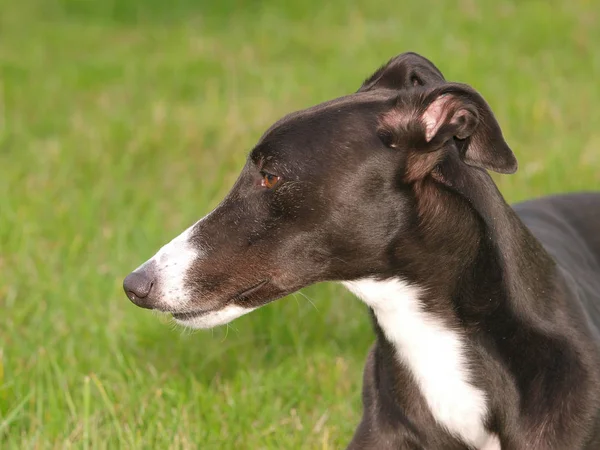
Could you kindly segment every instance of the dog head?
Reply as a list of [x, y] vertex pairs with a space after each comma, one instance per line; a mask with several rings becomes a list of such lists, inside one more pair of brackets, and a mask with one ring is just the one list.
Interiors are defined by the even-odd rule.
[[412, 52], [395, 57], [365, 82], [357, 93], [340, 98], [288, 115], [274, 124], [255, 146], [231, 191], [214, 210], [158, 251], [156, 255], [125, 278], [124, 288], [129, 298], [138, 306], [170, 312], [178, 323], [195, 328], [208, 328], [226, 323], [267, 303], [314, 283], [329, 280], [348, 281], [370, 276], [391, 276], [398, 265], [398, 243], [417, 226], [414, 220], [414, 184], [427, 180], [448, 187], [452, 182], [437, 169], [447, 160], [458, 160], [465, 170], [489, 169], [506, 173], [516, 171], [516, 162], [489, 107], [480, 95], [466, 85], [446, 83], [440, 71], [430, 62]]

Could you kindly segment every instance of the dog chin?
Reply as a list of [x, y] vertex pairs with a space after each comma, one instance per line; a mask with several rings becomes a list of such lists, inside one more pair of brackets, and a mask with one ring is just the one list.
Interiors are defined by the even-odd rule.
[[179, 325], [187, 328], [196, 329], [209, 329], [226, 324], [258, 308], [245, 308], [241, 306], [233, 304], [230, 304], [221, 309], [213, 311], [209, 311], [205, 313], [197, 315], [192, 314], [185, 316], [173, 317], [174, 321]]

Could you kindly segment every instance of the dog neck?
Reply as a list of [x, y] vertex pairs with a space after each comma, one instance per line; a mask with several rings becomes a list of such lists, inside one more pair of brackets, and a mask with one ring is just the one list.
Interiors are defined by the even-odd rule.
[[[400, 366], [408, 369], [435, 421], [464, 443], [479, 449], [500, 449], [498, 437], [486, 425], [491, 421], [493, 400], [485, 388], [476, 386], [475, 380], [493, 377], [480, 361], [474, 361], [472, 343], [479, 340], [490, 342], [505, 338], [502, 334], [508, 329], [517, 328], [516, 316], [530, 323], [541, 324], [540, 317], [545, 299], [538, 298], [541, 292], [550, 293], [553, 262], [506, 203], [487, 174], [474, 171], [471, 180], [460, 180], [449, 189], [442, 188], [431, 180], [415, 186], [415, 205], [421, 226], [419, 239], [409, 235], [397, 248], [401, 269], [393, 276], [357, 280], [343, 283], [371, 308], [381, 337], [389, 343]], [[498, 351], [507, 359], [512, 358], [512, 349], [502, 348]], [[508, 328], [493, 330], [497, 318]], [[419, 261], [410, 259], [411, 252], [419, 257]], [[526, 341], [516, 339], [515, 344], [525, 345]], [[412, 246], [415, 241], [421, 246], [418, 251]], [[468, 183], [478, 182], [474, 190]], [[508, 367], [504, 375], [512, 372]]]
[[377, 323], [386, 339], [393, 347], [399, 362], [409, 368], [411, 374], [436, 421], [466, 443], [479, 449], [484, 448], [494, 449], [493, 442], [497, 439], [488, 432], [485, 427], [488, 411], [485, 393], [472, 385], [463, 336], [459, 330], [454, 330], [447, 326], [443, 320], [424, 311], [421, 302], [423, 291], [399, 279], [390, 279], [383, 281], [364, 279], [343, 284], [365, 302], [373, 311]]

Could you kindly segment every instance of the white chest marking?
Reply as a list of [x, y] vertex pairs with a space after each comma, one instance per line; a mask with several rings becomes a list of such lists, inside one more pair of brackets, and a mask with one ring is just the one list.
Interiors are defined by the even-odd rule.
[[436, 421], [445, 427], [451, 433], [465, 442], [479, 449], [492, 450], [500, 450], [500, 445], [496, 436], [488, 433], [484, 426], [487, 410], [485, 393], [469, 383], [468, 363], [465, 358], [464, 344], [460, 333], [445, 327], [441, 321], [423, 311], [419, 302], [420, 289], [396, 279], [381, 281], [370, 279], [361, 279], [343, 284], [372, 308], [378, 323], [388, 340], [395, 346], [399, 360], [409, 368]]

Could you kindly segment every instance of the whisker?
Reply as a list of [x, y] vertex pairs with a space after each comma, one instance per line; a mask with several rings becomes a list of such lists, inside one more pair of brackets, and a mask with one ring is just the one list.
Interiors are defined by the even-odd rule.
[[222, 340], [221, 341], [222, 344], [227, 338], [229, 333], [230, 326], [228, 322], [226, 325], [226, 329], [225, 334]]
[[320, 311], [316, 305], [313, 301], [313, 300], [308, 297], [308, 295], [307, 295], [301, 291], [299, 291], [296, 293], [304, 297], [313, 307], [317, 312], [321, 312]]

